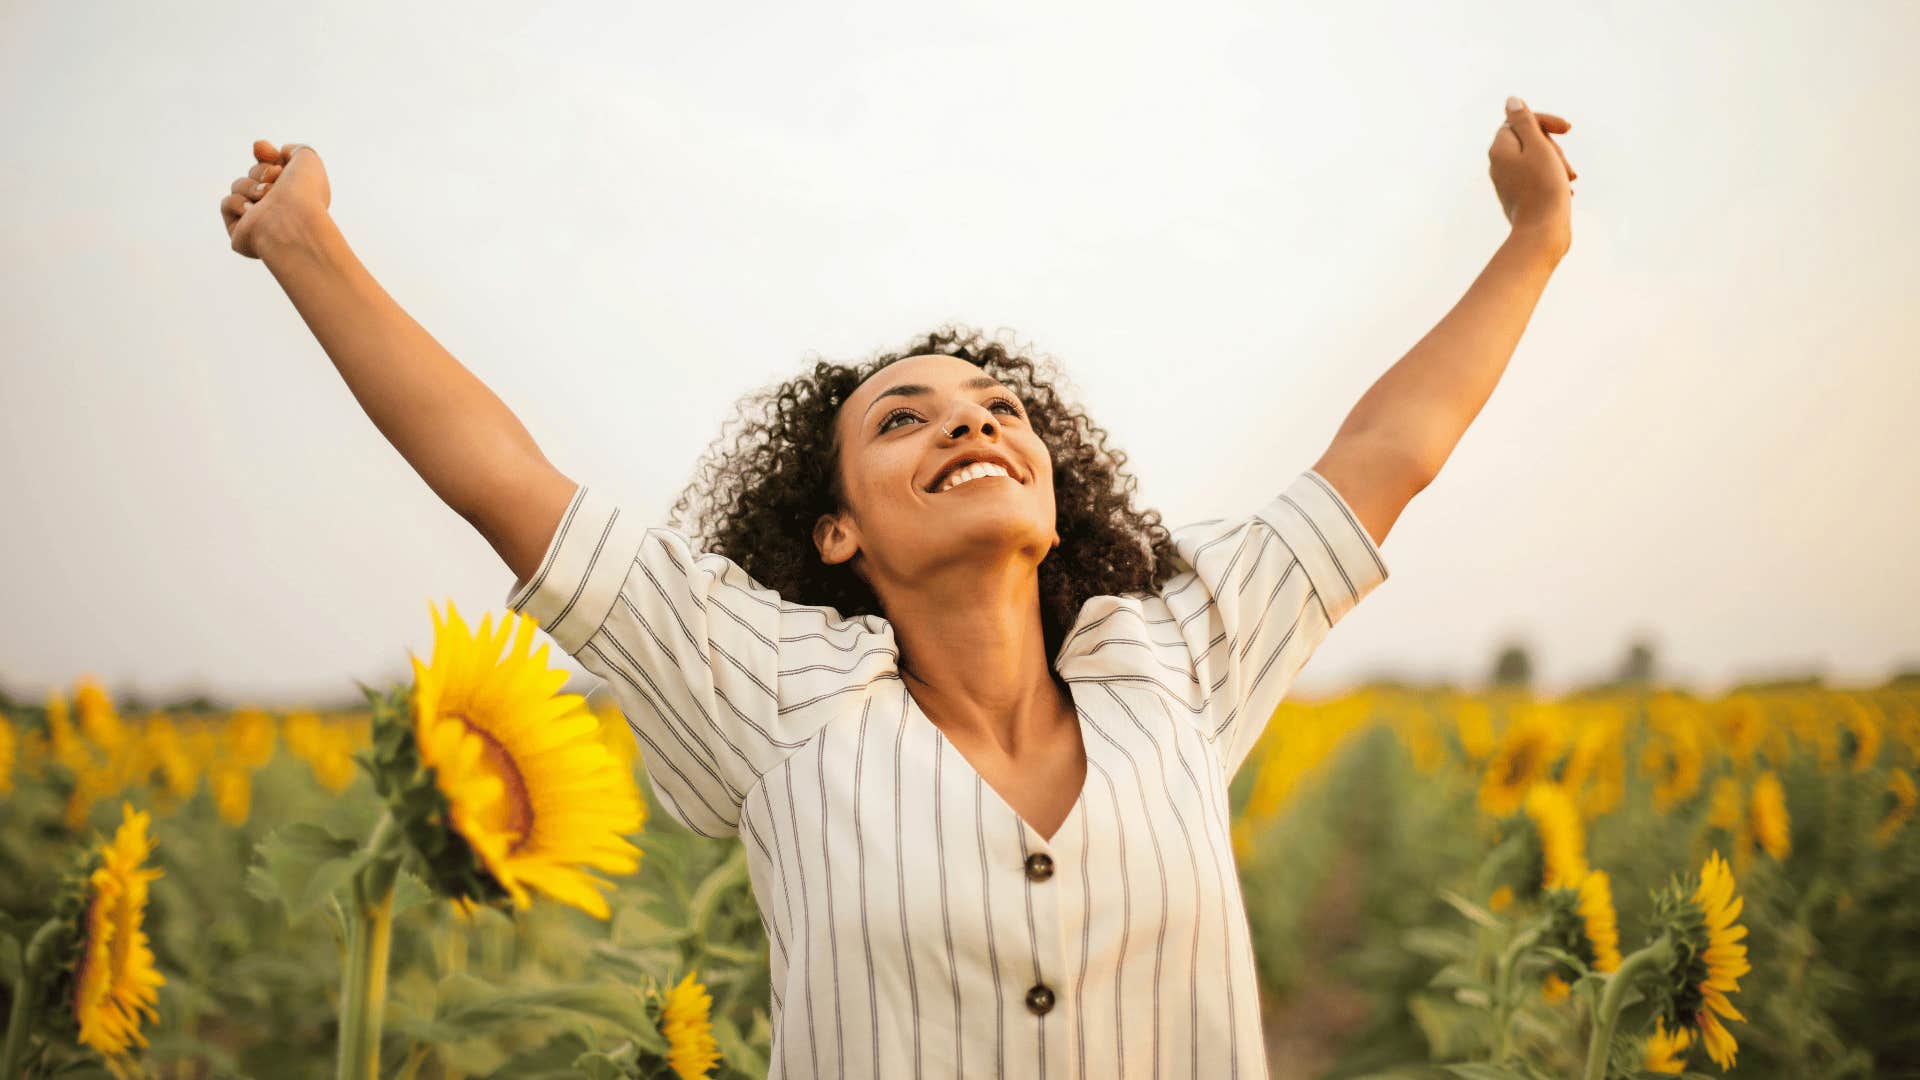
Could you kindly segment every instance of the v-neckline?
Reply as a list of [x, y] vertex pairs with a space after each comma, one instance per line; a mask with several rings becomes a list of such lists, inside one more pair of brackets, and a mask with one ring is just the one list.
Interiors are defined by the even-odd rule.
[[951, 748], [984, 793], [1020, 824], [1025, 833], [1038, 838], [1042, 846], [1050, 847], [1083, 812], [1087, 791], [1093, 768], [1086, 721], [1070, 681], [1066, 684], [1076, 723], [1079, 727], [1086, 767], [1076, 799], [1051, 836], [1044, 835], [1021, 815], [991, 781], [986, 779], [961, 749], [951, 741], [923, 710], [902, 679], [902, 691], [907, 700], [909, 709], [934, 732], [939, 741], [936, 746], [944, 745]]

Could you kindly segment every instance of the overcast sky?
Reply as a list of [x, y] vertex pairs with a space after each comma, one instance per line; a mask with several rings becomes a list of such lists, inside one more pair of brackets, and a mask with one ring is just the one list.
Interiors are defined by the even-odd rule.
[[515, 410], [558, 468], [663, 519], [735, 400], [820, 356], [852, 361], [950, 320], [1007, 331], [1060, 363], [1169, 524], [1249, 512], [1319, 457], [1354, 401], [1455, 304], [1506, 235], [1485, 157], [1509, 92], [1574, 122], [1561, 144], [1576, 169], [1573, 239], [1497, 389], [1435, 482], [1412, 502], [1381, 548], [1392, 576], [1337, 627], [1296, 684], [1312, 696], [1379, 672], [1478, 683], [1502, 641], [1527, 639], [1549, 692], [1610, 672], [1635, 634], [1652, 639], [1668, 671], [1710, 692], [1738, 679], [1804, 671], [1867, 682], [1919, 661], [1920, 313], [1914, 65], [1920, 4], [1279, 4], [1121, 5], [253, 4], [15, 3], [0, 4], [0, 439], [0, 555], [9, 569], [0, 686], [32, 697], [85, 673], [154, 696], [200, 687], [271, 703], [354, 695], [352, 680], [399, 679], [432, 642], [429, 600], [500, 613], [513, 575], [375, 430], [264, 265], [231, 252], [217, 207], [258, 139], [314, 144], [330, 170], [334, 216], [362, 261], [403, 306]]

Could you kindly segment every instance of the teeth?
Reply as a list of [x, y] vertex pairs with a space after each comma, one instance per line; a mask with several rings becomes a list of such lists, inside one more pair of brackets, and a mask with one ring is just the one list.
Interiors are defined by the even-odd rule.
[[1011, 478], [1009, 472], [1004, 468], [991, 462], [977, 462], [962, 467], [951, 473], [938, 490], [944, 492], [960, 484], [979, 477], [991, 475]]

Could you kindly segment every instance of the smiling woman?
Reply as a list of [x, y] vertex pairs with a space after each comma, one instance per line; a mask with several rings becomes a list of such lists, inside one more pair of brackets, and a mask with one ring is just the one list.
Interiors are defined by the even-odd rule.
[[853, 367], [826, 363], [749, 401], [761, 411], [725, 444], [675, 510], [698, 495], [714, 513], [700, 534], [647, 524], [605, 491], [560, 479], [544, 555], [506, 599], [609, 685], [641, 744], [655, 799], [670, 816], [706, 836], [740, 836], [771, 947], [771, 1076], [1050, 1075], [1265, 1076], [1259, 988], [1230, 836], [1227, 787], [1309, 656], [1388, 572], [1375, 544], [1331, 482], [1308, 469], [1251, 512], [1167, 531], [1152, 511], [1135, 511], [1121, 453], [1022, 356], [947, 331]]

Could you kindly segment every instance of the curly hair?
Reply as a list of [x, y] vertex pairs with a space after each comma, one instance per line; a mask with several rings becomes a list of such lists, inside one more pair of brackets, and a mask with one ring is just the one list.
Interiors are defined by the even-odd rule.
[[878, 597], [848, 563], [826, 564], [811, 539], [818, 517], [847, 510], [840, 478], [835, 422], [840, 407], [867, 378], [897, 359], [940, 353], [969, 361], [1015, 391], [1027, 411], [1028, 421], [1051, 453], [1059, 542], [1037, 567], [1041, 614], [1049, 665], [1086, 600], [1095, 596], [1153, 592], [1173, 574], [1174, 543], [1157, 510], [1133, 508], [1137, 479], [1121, 471], [1128, 455], [1107, 445], [1108, 434], [1060, 394], [1055, 384], [1067, 382], [1049, 357], [1036, 361], [973, 329], [948, 325], [911, 339], [906, 347], [848, 365], [816, 359], [810, 371], [743, 397], [696, 467], [694, 478], [673, 506], [668, 522], [706, 550], [722, 554], [790, 603], [829, 606], [845, 616], [884, 615]]

